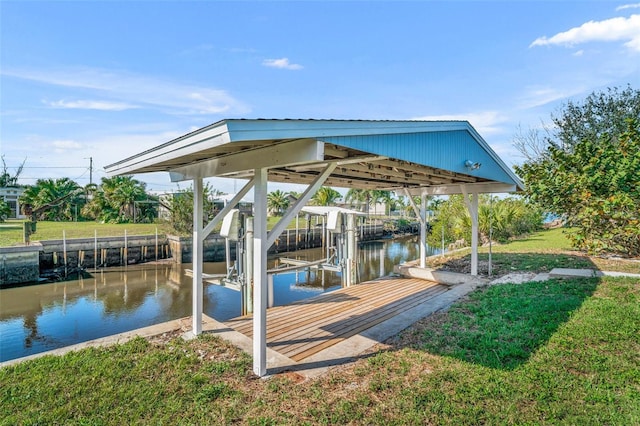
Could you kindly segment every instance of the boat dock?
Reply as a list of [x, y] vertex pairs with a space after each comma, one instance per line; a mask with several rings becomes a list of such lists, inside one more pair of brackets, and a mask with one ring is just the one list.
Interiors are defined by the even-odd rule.
[[[475, 288], [475, 283], [463, 284], [452, 287], [423, 279], [393, 277], [377, 279], [321, 295], [285, 306], [275, 307], [267, 310], [267, 347], [271, 355], [269, 368], [271, 373], [286, 370], [296, 371], [339, 364], [347, 358], [352, 359], [371, 346], [394, 335], [423, 317], [443, 308]], [[246, 350], [250, 351], [253, 330], [252, 315], [246, 315], [229, 320], [217, 326], [212, 324], [204, 327]], [[305, 370], [304, 376], [316, 375]]]
[[[446, 307], [478, 286], [478, 281], [471, 281], [451, 286], [416, 278], [395, 278], [382, 278], [323, 294], [288, 305], [267, 309], [267, 352], [269, 375], [289, 370], [307, 378], [316, 377], [331, 367], [357, 359], [371, 347], [397, 334], [420, 319]], [[177, 330], [186, 331], [185, 336], [193, 337], [188, 330], [191, 316], [147, 327], [24, 357], [0, 363], [0, 367], [51, 354], [59, 355], [87, 347], [122, 343], [137, 336], [149, 337]], [[237, 346], [248, 353], [252, 351], [252, 315], [234, 318], [223, 323], [204, 315], [203, 320], [203, 331], [213, 333]]]

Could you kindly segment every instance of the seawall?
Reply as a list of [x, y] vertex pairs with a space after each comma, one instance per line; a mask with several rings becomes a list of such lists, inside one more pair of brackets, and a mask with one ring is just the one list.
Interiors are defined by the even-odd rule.
[[[178, 263], [192, 263], [192, 238], [168, 235], [104, 237], [58, 240], [45, 240], [25, 245], [6, 247], [0, 247], [0, 288], [14, 285], [36, 283], [43, 276], [53, 279], [61, 279], [68, 273], [86, 268], [98, 268], [142, 263], [165, 259], [170, 259]], [[286, 229], [269, 249], [270, 254], [324, 246], [325, 235], [321, 227], [316, 227], [309, 230], [303, 229]], [[204, 262], [217, 262], [225, 260], [225, 239], [218, 234], [211, 234], [204, 242]], [[359, 227], [359, 240], [364, 241], [383, 238], [383, 225], [364, 225]], [[230, 242], [231, 257], [235, 258], [236, 242]]]
[[13, 247], [0, 247], [0, 287], [4, 284], [12, 284], [26, 282], [34, 282], [38, 280], [39, 276], [39, 254], [42, 248], [42, 244], [34, 243], [35, 244]]

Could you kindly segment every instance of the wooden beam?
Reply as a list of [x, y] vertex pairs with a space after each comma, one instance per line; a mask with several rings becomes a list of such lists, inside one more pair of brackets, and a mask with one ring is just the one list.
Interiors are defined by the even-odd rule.
[[[371, 168], [366, 165], [357, 164], [349, 165], [349, 169], [360, 172], [388, 176], [395, 178], [394, 180], [403, 180], [403, 182], [408, 183], [412, 182], [417, 185], [451, 183], [454, 181], [450, 178], [446, 178], [436, 177], [428, 175], [421, 170], [402, 170], [385, 165], [375, 164]], [[423, 178], [414, 177], [415, 175], [424, 176]]]
[[431, 167], [417, 164], [400, 160], [384, 160], [379, 162], [379, 164], [391, 167], [400, 168], [422, 173], [431, 176], [471, 183], [479, 180], [475, 177], [461, 174]]
[[341, 147], [331, 144], [326, 144], [325, 142], [325, 157], [346, 158], [349, 156], [349, 152], [345, 149]]
[[297, 172], [313, 171], [317, 169], [322, 168], [326, 165], [330, 163], [336, 163], [338, 166], [349, 165], [356, 163], [361, 163], [374, 162], [384, 160], [388, 158], [383, 156], [373, 155], [360, 155], [356, 156], [340, 159], [327, 160], [319, 162], [306, 164], [304, 165], [290, 167], [290, 170]]

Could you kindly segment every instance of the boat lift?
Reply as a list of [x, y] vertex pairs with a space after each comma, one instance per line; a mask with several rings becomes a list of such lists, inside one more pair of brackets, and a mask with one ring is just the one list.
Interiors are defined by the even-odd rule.
[[[268, 284], [268, 306], [273, 307], [273, 275], [301, 270], [316, 270], [337, 272], [341, 274], [343, 287], [348, 287], [357, 283], [357, 237], [355, 216], [363, 213], [337, 207], [323, 207], [309, 206], [301, 209], [309, 214], [323, 217], [323, 225], [326, 231], [325, 241], [326, 255], [323, 259], [311, 261], [282, 257], [278, 259], [278, 267], [267, 270]], [[227, 274], [209, 274], [203, 273], [203, 281], [222, 286], [241, 292], [241, 312], [243, 316], [253, 311], [253, 216], [241, 212], [237, 209], [232, 209], [223, 219], [220, 234], [226, 241]], [[236, 259], [231, 263], [229, 249], [229, 243], [236, 243]], [[187, 269], [188, 274], [193, 272]]]

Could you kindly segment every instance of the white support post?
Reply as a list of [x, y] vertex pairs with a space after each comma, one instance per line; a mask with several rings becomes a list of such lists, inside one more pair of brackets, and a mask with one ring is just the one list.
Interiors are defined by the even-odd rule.
[[357, 262], [357, 253], [355, 215], [350, 213], [347, 216], [347, 240], [346, 272], [346, 279], [345, 283], [346, 287], [356, 284]]
[[421, 197], [420, 216], [421, 218], [420, 223], [421, 227], [420, 238], [420, 268], [426, 268], [426, 231], [427, 233], [426, 224], [426, 202], [427, 196], [423, 191]]
[[202, 330], [203, 285], [202, 279], [203, 261], [203, 240], [202, 233], [203, 211], [203, 182], [201, 178], [196, 178], [193, 182], [193, 233], [192, 268], [193, 272], [192, 291], [192, 332], [194, 336], [201, 334]]
[[[465, 203], [470, 214], [472, 227], [471, 238], [471, 276], [478, 276], [478, 199], [479, 197], [477, 192], [475, 192], [468, 194], [466, 186], [461, 184], [461, 188]], [[469, 194], [471, 199], [469, 201]]]
[[471, 196], [472, 197], [471, 202], [472, 214], [471, 212], [472, 220], [472, 243], [471, 266], [471, 275], [476, 276], [478, 275], [478, 209], [478, 193], [472, 193]]
[[254, 276], [253, 343], [253, 370], [255, 374], [261, 377], [267, 374], [266, 357], [266, 321], [267, 299], [267, 188], [267, 168], [255, 169], [254, 206], [254, 266], [253, 270]]
[[418, 219], [420, 224], [420, 268], [426, 268], [426, 199], [427, 194], [425, 190], [422, 190], [421, 195], [421, 206], [419, 210], [416, 205], [408, 189], [404, 187], [404, 192], [408, 199], [408, 200]]
[[245, 256], [244, 263], [246, 282], [245, 295], [245, 299], [244, 301], [247, 313], [253, 313], [253, 300], [254, 276], [253, 270], [254, 264], [254, 257], [253, 253], [254, 247], [254, 217], [248, 215], [245, 220]]

